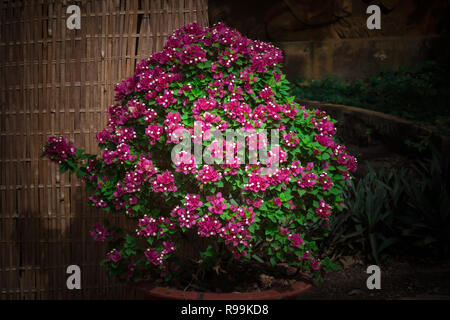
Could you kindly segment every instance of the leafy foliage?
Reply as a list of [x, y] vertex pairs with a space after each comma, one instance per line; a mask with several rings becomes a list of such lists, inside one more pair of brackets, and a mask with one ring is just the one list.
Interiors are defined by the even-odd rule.
[[370, 167], [367, 175], [355, 183], [351, 181], [351, 187], [346, 194], [346, 204], [348, 209], [333, 219], [329, 245], [336, 253], [351, 250], [353, 253], [358, 250], [366, 253], [369, 259], [378, 263], [387, 257], [387, 253], [411, 254], [416, 255], [448, 257], [450, 248], [450, 216], [449, 161], [435, 149], [429, 159], [419, 160], [411, 167], [376, 171]]
[[342, 83], [335, 77], [330, 77], [322, 81], [318, 80], [297, 79], [294, 83], [292, 92], [299, 99], [315, 100], [370, 109], [398, 116], [415, 121], [420, 124], [436, 126], [437, 133], [450, 134], [450, 84], [448, 80], [448, 75], [450, 71], [450, 66], [447, 64], [428, 61], [420, 68], [414, 71], [404, 68], [383, 71], [366, 81], [357, 81], [349, 83]]
[[405, 183], [405, 200], [407, 209], [404, 215], [399, 217], [399, 221], [401, 234], [413, 247], [420, 248], [424, 254], [432, 254], [438, 256], [449, 256], [450, 250], [450, 177], [449, 170], [450, 168], [448, 158], [434, 150], [431, 158], [418, 162], [413, 168], [413, 175]]

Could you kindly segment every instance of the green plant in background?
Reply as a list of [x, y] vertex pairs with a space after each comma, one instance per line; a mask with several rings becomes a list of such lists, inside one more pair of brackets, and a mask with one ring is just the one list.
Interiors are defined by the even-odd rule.
[[447, 256], [450, 252], [450, 189], [449, 160], [434, 150], [431, 159], [423, 160], [414, 165], [412, 169], [413, 173], [405, 183], [405, 189], [406, 195], [405, 200], [408, 210], [402, 215], [398, 217], [401, 234], [414, 248], [418, 248], [422, 250], [424, 254], [431, 254], [439, 256]]
[[395, 210], [397, 206], [401, 193], [401, 183], [399, 180], [399, 176], [392, 171], [388, 172], [383, 170], [378, 173], [369, 165], [368, 173], [356, 183], [350, 181], [350, 188], [346, 195], [346, 201], [347, 209], [345, 214], [336, 217], [331, 234], [332, 244], [335, 247], [350, 249], [351, 251], [360, 250], [368, 255], [368, 258], [378, 263], [383, 259], [385, 250], [396, 242], [394, 227]]
[[365, 254], [369, 260], [379, 263], [390, 253], [418, 255], [425, 256], [448, 257], [450, 250], [450, 206], [449, 161], [434, 148], [429, 159], [416, 161], [411, 167], [399, 168], [386, 168], [376, 171], [368, 165], [368, 173], [356, 182], [350, 182], [350, 188], [345, 197], [346, 210], [332, 221], [329, 246], [334, 255], [342, 255], [351, 252], [359, 251]]
[[404, 68], [382, 71], [377, 75], [365, 81], [357, 81], [349, 83], [342, 83], [335, 75], [324, 80], [309, 80], [302, 78], [296, 80], [293, 85], [292, 92], [298, 99], [315, 100], [366, 108], [398, 116], [415, 121], [419, 124], [432, 125], [436, 127], [437, 133], [450, 134], [450, 83], [448, 79], [450, 68], [448, 64], [433, 62], [425, 62], [422, 67], [414, 71]]
[[407, 146], [416, 151], [420, 154], [425, 152], [429, 152], [431, 147], [430, 138], [431, 138], [431, 134], [425, 134], [427, 135], [422, 135], [416, 136], [414, 140], [407, 139], [404, 141]]
[[353, 83], [341, 83], [337, 77], [338, 76], [330, 76], [323, 80], [310, 80], [303, 78], [296, 79], [293, 84], [292, 91], [295, 96], [300, 99], [324, 101], [341, 104], [360, 106], [366, 102], [362, 99], [361, 92], [365, 91], [365, 84], [361, 81], [357, 81]]

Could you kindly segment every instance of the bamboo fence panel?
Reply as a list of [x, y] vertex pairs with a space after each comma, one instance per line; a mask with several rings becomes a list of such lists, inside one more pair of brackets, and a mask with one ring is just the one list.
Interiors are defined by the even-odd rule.
[[[113, 103], [114, 85], [133, 73], [137, 61], [147, 57], [150, 53], [161, 50], [168, 35], [175, 29], [192, 22], [208, 25], [207, 0], [84, 0], [78, 1], [38, 0], [4, 1], [0, 3], [0, 245], [0, 299], [95, 299], [110, 298], [123, 299], [140, 297], [123, 284], [108, 278], [106, 270], [98, 265], [104, 254], [104, 247], [90, 240], [89, 231], [96, 222], [102, 221], [107, 214], [86, 205], [87, 197], [79, 180], [66, 174], [60, 175], [56, 165], [39, 157], [47, 138], [52, 135], [65, 135], [77, 146], [93, 153], [98, 152], [95, 134], [106, 125], [106, 108]], [[66, 26], [67, 6], [77, 4], [81, 9], [81, 30], [69, 30]], [[70, 265], [78, 265], [81, 269], [82, 290], [68, 290], [66, 268]], [[119, 218], [114, 218], [116, 222], [125, 223]]]

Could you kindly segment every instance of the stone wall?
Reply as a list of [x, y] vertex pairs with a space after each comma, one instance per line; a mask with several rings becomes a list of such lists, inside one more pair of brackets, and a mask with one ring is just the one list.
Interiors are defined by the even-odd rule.
[[[448, 38], [450, 7], [450, 0], [293, 0], [226, 0], [209, 0], [209, 20], [211, 24], [221, 21], [237, 29], [247, 37], [274, 42], [285, 51], [286, 61], [286, 72], [290, 79], [301, 76], [311, 79], [321, 79], [330, 75], [336, 75], [344, 80], [353, 79], [361, 79], [377, 73], [383, 69], [395, 69], [401, 66], [410, 67], [418, 66], [426, 60], [441, 60], [448, 56]], [[366, 25], [367, 14], [365, 9], [373, 3], [381, 8], [381, 30], [369, 30]]]
[[396, 69], [400, 67], [407, 67], [413, 69], [419, 66], [426, 60], [445, 61], [450, 57], [449, 38], [437, 36], [423, 36], [419, 37], [393, 37], [312, 41], [274, 42], [283, 50], [285, 57], [285, 71], [289, 79], [304, 77], [308, 79], [322, 79], [331, 75], [336, 75], [342, 80], [364, 79], [376, 74], [381, 70], [390, 69]]

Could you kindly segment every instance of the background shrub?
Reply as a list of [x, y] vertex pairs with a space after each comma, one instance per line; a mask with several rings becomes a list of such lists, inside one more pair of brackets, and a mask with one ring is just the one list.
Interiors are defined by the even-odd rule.
[[435, 125], [438, 133], [450, 134], [450, 84], [448, 80], [450, 69], [449, 64], [429, 61], [416, 70], [410, 70], [406, 68], [401, 68], [397, 70], [386, 70], [364, 81], [356, 81], [344, 84], [335, 77], [330, 77], [322, 81], [318, 80], [310, 80], [302, 78], [295, 80], [292, 86], [294, 95], [299, 99], [314, 100], [347, 105], [370, 109], [402, 117], [426, 125]]
[[450, 214], [449, 165], [449, 161], [434, 148], [432, 154], [426, 159], [416, 161], [411, 167], [403, 168], [389, 168], [376, 171], [369, 165], [367, 174], [357, 181], [352, 181], [351, 186], [346, 194], [345, 201], [347, 209], [333, 220], [332, 231], [327, 245], [329, 250], [337, 255], [348, 254], [353, 254], [358, 251], [363, 252], [369, 261], [380, 263], [390, 254], [445, 258], [449, 256], [450, 232]]

